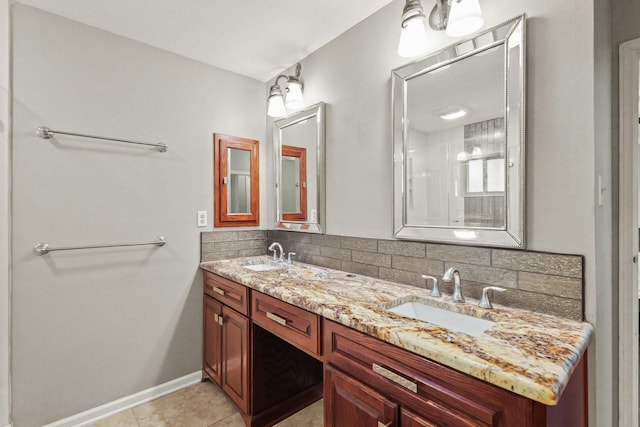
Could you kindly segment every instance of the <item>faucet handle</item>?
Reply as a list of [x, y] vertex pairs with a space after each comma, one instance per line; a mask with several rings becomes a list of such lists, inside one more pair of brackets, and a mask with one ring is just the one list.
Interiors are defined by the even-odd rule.
[[438, 279], [436, 277], [428, 275], [421, 275], [422, 278], [427, 280], [427, 284], [429, 280], [433, 280], [433, 286], [431, 291], [430, 296], [435, 297], [441, 297], [442, 295], [439, 289]]
[[292, 264], [292, 257], [298, 255], [294, 252], [289, 252], [287, 256], [287, 264]]
[[480, 301], [478, 305], [479, 307], [489, 309], [493, 308], [488, 293], [490, 291], [497, 291], [502, 292], [506, 291], [506, 289], [501, 287], [495, 286], [487, 286], [489, 287], [484, 287], [482, 291], [482, 296]]

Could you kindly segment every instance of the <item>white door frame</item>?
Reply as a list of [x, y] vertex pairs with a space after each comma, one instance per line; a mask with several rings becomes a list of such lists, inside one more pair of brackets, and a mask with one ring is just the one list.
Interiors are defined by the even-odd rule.
[[639, 401], [638, 382], [638, 328], [638, 224], [638, 121], [640, 116], [638, 112], [640, 59], [640, 38], [620, 44], [619, 77], [619, 250], [619, 426], [637, 426]]

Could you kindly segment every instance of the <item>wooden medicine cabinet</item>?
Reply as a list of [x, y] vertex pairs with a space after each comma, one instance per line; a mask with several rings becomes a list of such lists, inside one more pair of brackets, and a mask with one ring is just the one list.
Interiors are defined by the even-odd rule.
[[214, 138], [214, 223], [215, 227], [253, 226], [259, 226], [259, 141], [215, 133]]

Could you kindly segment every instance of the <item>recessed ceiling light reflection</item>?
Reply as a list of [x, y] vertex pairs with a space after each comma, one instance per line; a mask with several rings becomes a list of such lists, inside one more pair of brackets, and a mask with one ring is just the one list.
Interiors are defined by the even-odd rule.
[[445, 120], [454, 120], [466, 116], [468, 112], [466, 108], [457, 106], [453, 107], [450, 107], [440, 112], [440, 117]]

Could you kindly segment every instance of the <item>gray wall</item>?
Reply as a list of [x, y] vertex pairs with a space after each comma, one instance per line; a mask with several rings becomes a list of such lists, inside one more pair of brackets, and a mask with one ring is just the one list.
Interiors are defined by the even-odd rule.
[[[40, 426], [201, 369], [201, 280], [198, 270], [200, 229], [196, 228], [196, 210], [207, 210], [212, 219], [212, 133], [218, 132], [265, 141], [264, 83], [221, 70], [31, 8], [17, 4], [13, 7], [14, 29], [14, 104], [13, 307], [13, 406], [15, 427]], [[32, 254], [32, 246], [39, 241], [56, 245], [140, 241], [154, 238], [163, 234], [169, 242], [164, 248], [146, 247], [60, 252], [41, 257]], [[168, 152], [61, 136], [49, 142], [36, 137], [33, 130], [42, 125], [61, 130], [168, 143]]]
[[10, 344], [9, 335], [10, 313], [9, 305], [10, 295], [9, 285], [10, 281], [9, 257], [10, 227], [9, 223], [10, 201], [10, 129], [11, 125], [10, 114], [10, 9], [8, 0], [0, 0], [0, 237], [0, 288], [0, 427], [9, 424], [10, 387], [9, 376], [9, 352]]
[[[611, 370], [611, 284], [606, 269], [611, 267], [610, 259], [602, 259], [606, 282], [599, 283], [596, 276], [596, 220], [605, 235], [612, 230], [610, 214], [600, 214], [602, 210], [611, 209], [610, 201], [605, 198], [605, 206], [596, 207], [594, 186], [596, 165], [594, 62], [594, 1], [515, 0], [482, 3], [486, 29], [526, 11], [527, 20], [527, 109], [527, 250], [583, 255], [587, 319], [598, 326], [596, 345], [590, 360], [592, 388], [598, 390], [600, 404], [590, 412], [593, 425], [610, 425], [612, 400]], [[302, 60], [306, 103], [327, 101], [327, 234], [390, 239], [392, 225], [390, 100], [391, 96], [390, 71], [408, 62], [396, 55], [399, 32], [399, 21], [404, 1], [397, 0]], [[434, 51], [453, 42], [444, 34], [428, 32]], [[605, 168], [597, 172], [604, 174], [605, 184], [611, 183], [611, 169]], [[603, 152], [609, 152], [609, 139], [605, 136]], [[603, 382], [597, 384], [594, 375], [597, 370]], [[598, 314], [596, 301], [602, 306]]]

